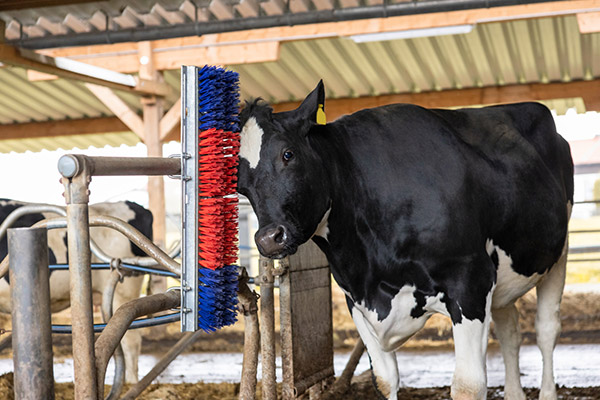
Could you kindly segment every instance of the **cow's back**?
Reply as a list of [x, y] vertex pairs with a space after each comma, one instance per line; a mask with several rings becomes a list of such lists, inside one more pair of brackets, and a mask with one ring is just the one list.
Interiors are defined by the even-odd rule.
[[[431, 110], [455, 127], [456, 134], [469, 143], [492, 152], [505, 149], [498, 149], [498, 143], [509, 129], [522, 136], [531, 146], [559, 184], [563, 186], [568, 201], [573, 202], [573, 164], [568, 143], [557, 131], [552, 115], [547, 107], [539, 103], [529, 102], [506, 105], [502, 105], [480, 108], [471, 108], [455, 110]], [[507, 151], [510, 151], [514, 143], [509, 142]]]
[[346, 190], [345, 196], [352, 204], [349, 208], [369, 210], [360, 214], [357, 226], [364, 220], [370, 225], [366, 230], [374, 238], [382, 238], [397, 251], [416, 257], [428, 257], [433, 254], [439, 259], [467, 254], [481, 248], [490, 240], [513, 256], [513, 260], [524, 274], [542, 273], [551, 267], [561, 252], [565, 239], [568, 219], [567, 204], [573, 200], [573, 167], [568, 144], [557, 134], [551, 114], [544, 106], [531, 102], [511, 105], [459, 110], [429, 110], [413, 105], [399, 104], [364, 110], [343, 118], [332, 124], [327, 151], [334, 154], [335, 163], [343, 165], [343, 181], [337, 184]]

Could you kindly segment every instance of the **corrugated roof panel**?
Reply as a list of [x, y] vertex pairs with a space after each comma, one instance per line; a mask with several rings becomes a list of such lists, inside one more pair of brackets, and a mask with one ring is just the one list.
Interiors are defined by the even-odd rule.
[[[296, 42], [285, 42], [280, 47], [280, 58], [278, 62], [282, 63], [289, 69], [293, 71], [293, 79], [297, 79], [297, 84], [303, 87], [305, 94], [314, 87], [313, 82], [319, 76], [313, 68], [313, 66], [309, 65], [299, 52], [295, 44]], [[304, 94], [303, 96], [299, 98], [304, 98]]]
[[352, 89], [343, 78], [336, 71], [325, 58], [325, 57], [320, 49], [316, 44], [317, 40], [312, 40], [310, 41], [303, 41], [295, 42], [294, 45], [297, 51], [296, 54], [303, 59], [303, 63], [309, 66], [315, 73], [316, 77], [322, 77], [327, 83], [328, 91], [328, 95], [335, 98], [342, 97], [350, 97], [352, 93]]
[[532, 46], [532, 41], [528, 40], [529, 34], [529, 29], [527, 21], [516, 21], [510, 24], [512, 37], [511, 38], [513, 45], [516, 49], [517, 55], [520, 59], [519, 64], [520, 69], [519, 80], [520, 83], [526, 82], [530, 82], [538, 80], [540, 75], [536, 63], [535, 52]]
[[[391, 49], [389, 49], [389, 43], [385, 42], [374, 42], [366, 46], [364, 43], [357, 46], [362, 47], [367, 51], [370, 52], [370, 62], [377, 64], [377, 74], [374, 78], [378, 75], [385, 77], [385, 83], [389, 84], [388, 91], [390, 93], [409, 92], [412, 88], [412, 83], [410, 79]], [[380, 93], [385, 93], [385, 91], [381, 91]]]
[[63, 79], [58, 79], [49, 83], [61, 91], [63, 97], [68, 97], [78, 104], [84, 114], [88, 117], [98, 117], [104, 115], [109, 115], [110, 111], [90, 92], [80, 83]]
[[237, 65], [230, 68], [238, 73], [241, 84], [242, 90], [242, 94], [243, 98], [256, 98], [260, 97], [270, 102], [271, 97], [262, 85], [261, 85], [252, 78], [252, 76], [247, 73], [247, 66], [241, 65]]
[[372, 93], [372, 88], [363, 76], [361, 69], [351, 57], [346, 49], [340, 41], [344, 39], [322, 39], [314, 42], [319, 50], [320, 56], [327, 65], [327, 69], [331, 70], [342, 79], [349, 90], [348, 97], [355, 97], [369, 95]]
[[274, 84], [279, 83], [289, 94], [288, 101], [293, 101], [303, 99], [306, 94], [304, 86], [299, 84], [298, 80], [293, 71], [283, 63], [275, 62], [264, 63], [266, 69], [275, 79]]

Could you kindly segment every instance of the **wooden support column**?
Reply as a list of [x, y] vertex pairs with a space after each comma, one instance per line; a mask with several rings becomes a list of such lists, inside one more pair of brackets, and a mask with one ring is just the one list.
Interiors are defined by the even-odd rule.
[[[154, 97], [143, 97], [142, 102], [143, 106], [144, 140], [147, 147], [147, 156], [152, 157], [163, 157], [162, 143], [160, 136], [160, 123], [163, 111], [162, 99]], [[163, 176], [148, 177], [148, 184], [149, 208], [153, 215], [153, 241], [160, 247], [165, 249], [166, 243], [166, 207]], [[140, 62], [139, 76], [143, 79], [162, 81], [162, 76], [156, 71], [155, 67], [151, 42], [138, 42], [138, 55]], [[166, 277], [150, 275], [149, 290], [152, 294], [166, 291], [167, 287]], [[166, 326], [154, 328], [154, 335], [166, 335]]]
[[[142, 100], [143, 109], [144, 141], [147, 147], [147, 153], [149, 157], [163, 157], [162, 144], [160, 138], [160, 122], [162, 115], [162, 100], [155, 97], [144, 97]], [[153, 228], [154, 240], [159, 246], [164, 248], [166, 241], [166, 220], [164, 186], [164, 178], [161, 176], [157, 177], [148, 177], [148, 184], [149, 207], [153, 214], [154, 218]], [[138, 52], [140, 63], [140, 69], [139, 74], [140, 78], [144, 79], [157, 81], [161, 78], [154, 67], [151, 42], [147, 42], [138, 43]]]

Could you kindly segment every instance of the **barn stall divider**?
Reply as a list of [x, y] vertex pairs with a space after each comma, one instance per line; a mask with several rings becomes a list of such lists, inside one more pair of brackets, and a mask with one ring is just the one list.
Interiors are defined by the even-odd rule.
[[[177, 344], [164, 355], [154, 368], [121, 398], [132, 399], [141, 393], [168, 365], [173, 359], [198, 338], [201, 328], [188, 322], [197, 317], [198, 292], [204, 286], [197, 281], [198, 261], [197, 209], [198, 187], [197, 161], [198, 145], [198, 93], [193, 84], [186, 88], [189, 76], [198, 76], [194, 66], [182, 71], [182, 156], [159, 158], [92, 157], [72, 154], [61, 157], [58, 167], [65, 188], [66, 216], [39, 221], [33, 228], [67, 228], [70, 277], [75, 399], [104, 399], [104, 375], [110, 358], [115, 354], [117, 367], [122, 369], [122, 359], [119, 355], [119, 344], [127, 329], [157, 323], [153, 320], [140, 322], [139, 318], [145, 315], [171, 310], [178, 307], [184, 335]], [[334, 379], [332, 326], [331, 279], [326, 258], [315, 245], [307, 244], [300, 247], [297, 253], [280, 261], [276, 267], [272, 260], [259, 259], [259, 277], [250, 279], [242, 267], [239, 273], [237, 311], [244, 315], [245, 323], [243, 368], [239, 399], [255, 399], [259, 347], [262, 353], [263, 373], [263, 399], [276, 399], [274, 308], [274, 288], [279, 287], [281, 319], [282, 395], [283, 399], [294, 399], [306, 393], [312, 399], [318, 399]], [[169, 176], [181, 179], [183, 188], [182, 249], [182, 266], [176, 261], [130, 225], [114, 217], [88, 215], [89, 187], [93, 176], [121, 176], [126, 175]], [[142, 271], [180, 277], [181, 285], [165, 292], [133, 300], [119, 307], [113, 314], [110, 308], [119, 270], [140, 268], [133, 261], [146, 266]], [[148, 255], [146, 260], [113, 260], [90, 242], [89, 226], [103, 226], [119, 231]], [[115, 269], [114, 276], [106, 286], [103, 301], [103, 314], [108, 321], [105, 325], [94, 324], [93, 318], [90, 259], [92, 251], [101, 254]], [[15, 380], [31, 378], [31, 371], [22, 368], [21, 361], [15, 358]], [[21, 249], [10, 254], [10, 264], [20, 265], [30, 262], [21, 258], [29, 251]], [[118, 373], [108, 398], [119, 398], [122, 387], [122, 373]], [[261, 287], [261, 323], [259, 329], [257, 295], [248, 285], [250, 280]], [[0, 276], [6, 272], [8, 265], [6, 258], [0, 266]], [[29, 329], [39, 329], [39, 322], [30, 319]], [[29, 398], [23, 391], [17, 390], [16, 399]], [[52, 357], [51, 348], [41, 350], [45, 357]], [[22, 309], [21, 300], [17, 299], [14, 309]], [[102, 332], [95, 341], [94, 332]], [[347, 369], [352, 374], [353, 368], [350, 364]]]

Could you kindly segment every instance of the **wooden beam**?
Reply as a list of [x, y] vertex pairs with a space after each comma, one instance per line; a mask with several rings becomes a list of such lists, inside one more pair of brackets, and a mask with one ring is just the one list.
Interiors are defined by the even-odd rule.
[[164, 143], [165, 139], [170, 136], [180, 133], [181, 109], [181, 97], [177, 101], [161, 119], [160, 124], [160, 140]]
[[[535, 101], [582, 97], [588, 111], [600, 111], [600, 79], [590, 81], [580, 81], [565, 83], [560, 83], [512, 85], [454, 90], [436, 91], [417, 93], [408, 93], [368, 97], [333, 99], [326, 100], [325, 109], [329, 121], [333, 121], [341, 116], [355, 112], [362, 109], [397, 103], [410, 103], [429, 108], [440, 108], [507, 103], [527, 101]], [[300, 102], [290, 102], [288, 103], [280, 103], [273, 106], [275, 112], [292, 110], [299, 106]]]
[[591, 12], [587, 13], [577, 13], [577, 19], [580, 33], [583, 34], [593, 33], [600, 32], [600, 12]]
[[131, 130], [117, 117], [101, 117], [99, 118], [91, 118], [67, 120], [36, 122], [2, 125], [0, 125], [0, 140], [40, 138], [89, 134], [96, 134], [114, 132], [122, 132]]
[[145, 140], [144, 133], [144, 124], [141, 118], [122, 100], [109, 88], [88, 83], [86, 87], [129, 128], [133, 132], [143, 141]]
[[[292, 26], [286, 26], [216, 34], [154, 41], [153, 46], [155, 53], [155, 66], [157, 70], [178, 68], [182, 64], [198, 65], [209, 64], [239, 64], [255, 62], [275, 61], [278, 57], [278, 42], [327, 37], [342, 37], [361, 34], [472, 24], [478, 24], [501, 21], [587, 13], [600, 11], [600, 0], [570, 0], [511, 6], [393, 17]], [[137, 43], [118, 43], [120, 44], [74, 47], [39, 51], [50, 55], [76, 58], [94, 65], [110, 65], [113, 70], [124, 72], [137, 72]]]
[[[328, 99], [325, 105], [328, 121], [332, 121], [343, 115], [367, 108], [394, 103], [411, 103], [433, 108], [453, 107], [516, 102], [535, 100], [546, 100], [582, 97], [588, 111], [600, 111], [600, 79], [589, 81], [581, 81], [566, 83], [515, 85], [434, 92], [389, 95], [374, 97], [335, 99]], [[128, 131], [129, 127], [116, 117], [104, 117], [84, 119], [0, 125], [0, 139], [18, 139], [26, 137], [43, 137], [62, 136], [82, 134], [95, 134], [111, 132]], [[179, 123], [175, 123], [170, 132], [162, 138], [163, 142], [174, 140], [179, 140]], [[299, 102], [273, 104], [275, 112], [291, 110], [298, 106]], [[173, 107], [163, 118], [167, 118], [167, 114], [175, 113]]]
[[171, 90], [168, 85], [137, 78], [112, 70], [107, 70], [103, 67], [93, 66], [66, 58], [62, 57], [54, 57], [23, 49], [19, 49], [11, 45], [0, 43], [0, 62], [10, 65], [42, 72], [48, 74], [56, 75], [64, 78], [76, 80], [142, 95], [153, 95], [164, 96], [169, 94]]
[[[210, 43], [215, 35], [206, 35], [201, 38], [185, 38], [162, 40], [153, 42], [155, 68], [159, 71], [180, 68], [181, 65], [229, 65], [276, 61], [279, 57], [279, 43], [276, 41], [253, 43], [221, 45]], [[112, 70], [124, 73], [133, 73], [139, 70], [139, 61], [140, 55], [135, 44], [125, 43], [127, 44], [88, 46], [84, 49], [82, 54], [78, 54], [80, 48], [67, 48], [58, 50], [44, 50], [39, 52], [57, 57], [69, 57], [96, 66], [109, 66]], [[32, 73], [28, 75], [30, 80], [45, 80], [52, 77]]]

